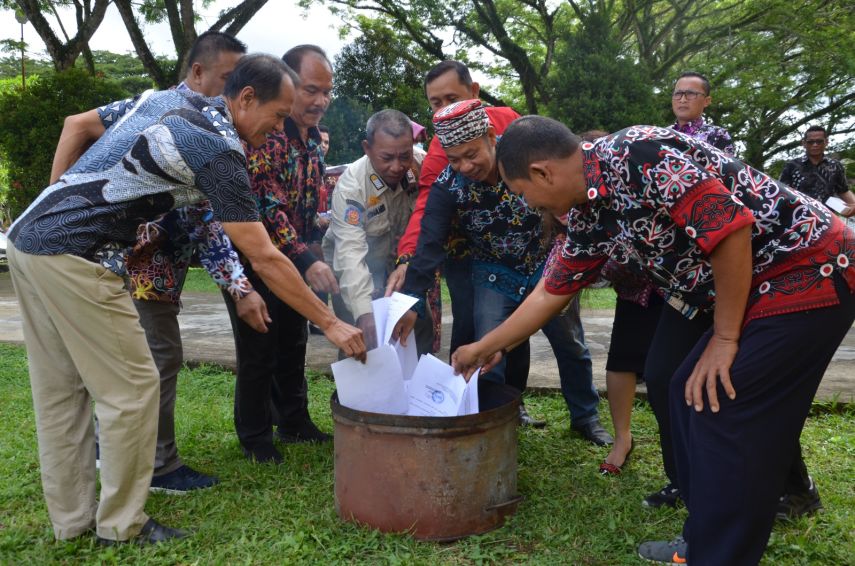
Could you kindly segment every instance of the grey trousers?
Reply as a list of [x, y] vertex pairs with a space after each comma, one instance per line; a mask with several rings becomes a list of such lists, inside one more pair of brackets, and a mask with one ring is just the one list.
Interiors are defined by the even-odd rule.
[[149, 347], [160, 377], [160, 395], [156, 450], [154, 464], [154, 476], [160, 476], [172, 472], [183, 465], [178, 453], [175, 437], [175, 407], [177, 379], [183, 360], [183, 351], [178, 319], [180, 307], [169, 302], [153, 301], [142, 301], [134, 299], [133, 302], [139, 314], [140, 323], [145, 332]]

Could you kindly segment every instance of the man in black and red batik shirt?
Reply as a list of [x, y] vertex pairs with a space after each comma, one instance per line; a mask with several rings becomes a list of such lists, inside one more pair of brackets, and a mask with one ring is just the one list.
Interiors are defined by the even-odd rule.
[[694, 312], [713, 312], [714, 326], [701, 338], [672, 378], [669, 398], [679, 483], [689, 514], [681, 538], [644, 543], [638, 549], [642, 557], [654, 561], [700, 565], [758, 564], [766, 547], [789, 466], [798, 455], [798, 439], [823, 373], [855, 318], [855, 235], [827, 208], [706, 143], [662, 127], [635, 126], [584, 144], [563, 125], [545, 117], [523, 117], [508, 127], [498, 147], [498, 161], [505, 182], [532, 207], [542, 207], [557, 215], [570, 211], [566, 246], [552, 255], [539, 285], [506, 322], [473, 344], [459, 348], [452, 359], [456, 369], [469, 375], [477, 368], [498, 362], [504, 350], [518, 344], [563, 308], [577, 292], [595, 280], [607, 259], [640, 262], [669, 302], [689, 317]]

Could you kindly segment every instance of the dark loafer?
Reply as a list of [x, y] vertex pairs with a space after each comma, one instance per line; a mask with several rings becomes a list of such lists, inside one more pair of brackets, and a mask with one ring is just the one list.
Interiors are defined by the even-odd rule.
[[598, 420], [594, 420], [582, 425], [570, 427], [581, 434], [587, 440], [599, 446], [604, 446], [611, 445], [614, 441], [613, 437], [604, 429]]
[[519, 405], [519, 422], [520, 426], [530, 426], [534, 428], [543, 428], [547, 425], [546, 421], [542, 420], [536, 419], [529, 414], [526, 409], [524, 405]]
[[152, 518], [149, 518], [142, 528], [139, 534], [132, 538], [124, 541], [119, 541], [97, 537], [97, 542], [103, 546], [114, 546], [118, 544], [131, 543], [143, 546], [143, 545], [156, 544], [174, 539], [179, 539], [187, 537], [189, 533], [185, 531], [168, 527], [159, 523]]

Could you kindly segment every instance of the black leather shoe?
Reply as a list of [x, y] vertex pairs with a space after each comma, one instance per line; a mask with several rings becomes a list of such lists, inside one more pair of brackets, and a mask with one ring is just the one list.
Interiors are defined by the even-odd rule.
[[599, 446], [605, 446], [613, 444], [614, 440], [612, 436], [603, 428], [598, 419], [596, 419], [583, 425], [570, 427], [574, 430], [578, 432], [587, 440]]
[[132, 538], [124, 541], [118, 541], [96, 537], [98, 543], [103, 546], [114, 546], [118, 544], [129, 543], [140, 545], [156, 544], [174, 539], [179, 539], [187, 537], [189, 533], [185, 531], [168, 527], [159, 523], [152, 518], [149, 518], [142, 528], [139, 534]]
[[284, 425], [279, 426], [277, 436], [281, 442], [285, 444], [306, 443], [317, 443], [328, 442], [333, 439], [332, 435], [323, 432], [308, 418], [296, 424]]
[[543, 428], [547, 425], [546, 421], [536, 419], [529, 414], [528, 413], [524, 405], [521, 404], [519, 407], [519, 422], [520, 426], [530, 426], [534, 428]]
[[284, 460], [281, 454], [272, 444], [268, 445], [262, 445], [250, 447], [243, 446], [242, 449], [244, 456], [251, 461], [255, 463], [264, 463], [281, 464]]

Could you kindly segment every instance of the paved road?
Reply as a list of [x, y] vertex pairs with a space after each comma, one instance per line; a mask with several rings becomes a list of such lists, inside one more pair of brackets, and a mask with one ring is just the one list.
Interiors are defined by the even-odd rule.
[[[183, 309], [179, 318], [184, 344], [186, 361], [190, 363], [208, 362], [234, 368], [234, 345], [227, 313], [220, 294], [185, 293], [183, 303]], [[836, 399], [841, 402], [855, 402], [855, 327], [852, 327], [838, 350], [820, 386], [818, 398], [824, 400]], [[587, 342], [592, 354], [595, 382], [601, 392], [605, 390], [605, 363], [613, 316], [612, 311], [596, 310], [583, 310], [582, 316]], [[547, 340], [541, 332], [532, 339], [532, 358], [529, 387], [556, 391], [559, 386], [557, 367]], [[23, 342], [20, 317], [8, 273], [0, 273], [0, 342]], [[309, 367], [322, 371], [329, 371], [329, 364], [336, 360], [336, 350], [321, 336], [310, 336], [308, 362]], [[447, 314], [443, 319], [443, 350], [437, 355], [442, 359], [447, 359], [451, 319]], [[639, 393], [645, 392], [643, 386], [639, 386]]]

